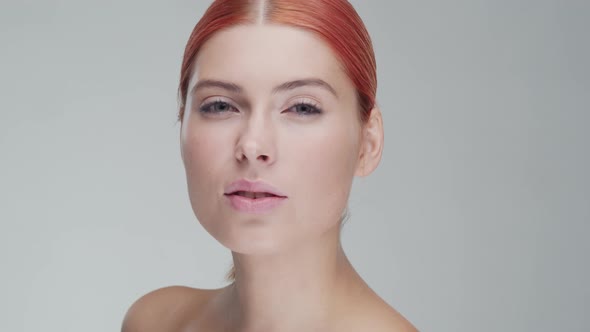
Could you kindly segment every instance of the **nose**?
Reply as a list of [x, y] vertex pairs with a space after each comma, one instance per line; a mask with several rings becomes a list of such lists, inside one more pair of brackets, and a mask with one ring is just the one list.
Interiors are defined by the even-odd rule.
[[258, 113], [253, 112], [251, 116], [246, 122], [241, 132], [236, 146], [235, 155], [236, 159], [242, 163], [248, 161], [254, 164], [260, 164], [269, 165], [273, 163], [275, 159], [275, 144], [273, 138], [272, 128], [264, 117], [264, 114]]

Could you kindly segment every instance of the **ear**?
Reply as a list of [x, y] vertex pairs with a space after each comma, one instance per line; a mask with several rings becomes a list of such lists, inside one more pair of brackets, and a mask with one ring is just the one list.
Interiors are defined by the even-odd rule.
[[380, 163], [384, 142], [384, 135], [382, 115], [377, 105], [371, 111], [368, 121], [363, 125], [361, 141], [361, 145], [359, 153], [359, 157], [355, 174], [357, 176], [363, 177], [368, 175], [374, 171]]
[[184, 165], [184, 163], [183, 138], [183, 121], [181, 117], [180, 119], [179, 117], [178, 122], [180, 122], [179, 137], [179, 143], [181, 158]]

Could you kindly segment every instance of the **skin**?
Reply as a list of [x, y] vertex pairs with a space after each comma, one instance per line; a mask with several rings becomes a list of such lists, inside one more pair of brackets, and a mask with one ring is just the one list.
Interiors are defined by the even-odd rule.
[[[239, 26], [218, 32], [200, 49], [192, 74], [180, 135], [181, 154], [185, 166], [189, 195], [193, 211], [205, 229], [224, 246], [231, 250], [237, 273], [236, 281], [222, 289], [207, 290], [176, 286], [159, 289], [144, 296], [134, 303], [125, 317], [122, 331], [258, 331], [417, 331], [413, 326], [374, 292], [362, 279], [349, 262], [340, 244], [340, 218], [347, 204], [354, 176], [367, 176], [378, 166], [383, 146], [383, 129], [381, 113], [377, 107], [372, 110], [369, 121], [361, 124], [355, 89], [331, 49], [313, 34], [296, 28], [269, 24]], [[240, 178], [266, 181], [282, 191], [288, 197], [280, 206], [265, 214], [244, 213], [234, 210], [223, 195], [226, 185]], [[282, 83], [313, 78], [315, 83], [275, 91]], [[205, 82], [220, 81], [241, 87], [238, 91]], [[321, 110], [320, 114], [310, 113], [316, 108]], [[329, 85], [317, 85], [319, 79]], [[313, 106], [296, 106], [302, 102]]]

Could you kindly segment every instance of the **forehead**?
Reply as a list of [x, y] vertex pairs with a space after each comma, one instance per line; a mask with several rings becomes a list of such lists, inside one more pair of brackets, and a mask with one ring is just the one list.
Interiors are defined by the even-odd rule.
[[328, 44], [308, 31], [292, 27], [272, 24], [262, 24], [260, 25], [239, 25], [216, 32], [201, 48], [196, 60], [190, 85], [194, 85], [196, 81], [203, 78], [228, 80], [241, 85], [247, 88], [253, 86], [260, 88], [273, 86], [291, 80], [310, 77], [318, 78], [326, 81], [336, 89], [345, 92], [352, 89], [352, 85]]

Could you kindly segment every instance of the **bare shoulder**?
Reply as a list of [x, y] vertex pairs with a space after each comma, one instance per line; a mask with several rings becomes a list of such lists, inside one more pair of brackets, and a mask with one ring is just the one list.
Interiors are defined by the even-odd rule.
[[364, 330], [378, 332], [420, 332], [417, 328], [399, 312], [391, 306], [384, 300], [374, 293], [367, 298], [358, 298], [355, 302], [355, 304], [351, 310], [347, 310], [347, 316], [350, 319], [344, 319], [341, 321], [346, 322], [344, 326], [342, 326], [337, 330], [344, 331], [355, 331]]
[[382, 308], [367, 308], [356, 314], [349, 320], [345, 319], [346, 324], [338, 329], [340, 331], [362, 331], [385, 332], [419, 332], [417, 328], [398, 312], [391, 307], [387, 308], [380, 307]]
[[383, 332], [418, 332], [417, 328], [397, 311], [391, 307], [387, 306], [379, 315], [383, 318], [379, 322], [375, 327], [374, 331]]
[[181, 286], [168, 286], [150, 292], [142, 296], [133, 303], [125, 314], [122, 324], [121, 332], [149, 332], [154, 331], [163, 332], [176, 330], [184, 324], [190, 315], [198, 311], [211, 297], [218, 290], [200, 289]]
[[418, 329], [408, 320], [400, 313], [384, 301], [381, 298], [381, 304], [376, 306], [374, 313], [376, 317], [382, 318], [375, 321], [374, 331], [382, 332], [418, 332]]

